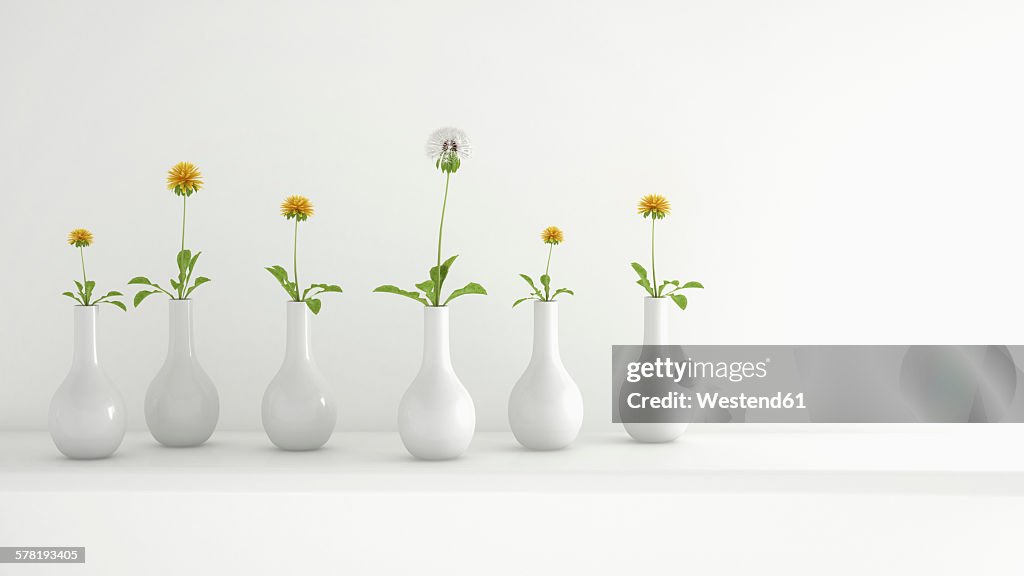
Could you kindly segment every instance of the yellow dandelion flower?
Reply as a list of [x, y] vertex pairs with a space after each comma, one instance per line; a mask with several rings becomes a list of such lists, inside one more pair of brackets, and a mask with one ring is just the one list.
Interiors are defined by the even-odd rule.
[[661, 219], [667, 216], [671, 211], [671, 205], [667, 198], [659, 194], [648, 194], [641, 199], [638, 205], [638, 213], [645, 218], [649, 216], [655, 219]]
[[79, 228], [71, 231], [68, 236], [68, 244], [81, 248], [90, 246], [92, 243], [94, 238], [92, 233], [85, 229]]
[[281, 205], [281, 214], [287, 219], [295, 218], [299, 221], [304, 221], [309, 217], [314, 215], [314, 208], [312, 203], [308, 198], [298, 195], [293, 195], [286, 198]]
[[197, 166], [189, 162], [179, 162], [168, 171], [167, 180], [167, 188], [172, 191], [177, 195], [186, 197], [200, 190], [204, 183], [202, 179], [202, 175]]
[[541, 231], [541, 238], [544, 243], [553, 245], [557, 245], [564, 241], [564, 236], [562, 230], [555, 226], [550, 226]]

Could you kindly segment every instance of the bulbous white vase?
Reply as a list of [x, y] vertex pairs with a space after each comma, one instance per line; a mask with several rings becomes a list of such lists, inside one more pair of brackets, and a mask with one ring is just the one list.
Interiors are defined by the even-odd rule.
[[440, 460], [456, 458], [462, 455], [471, 443], [474, 434], [476, 417], [472, 399], [454, 371], [450, 361], [449, 308], [426, 306], [424, 310], [424, 336], [423, 357], [420, 370], [401, 400], [398, 413], [398, 428], [404, 446], [415, 457], [426, 460]]
[[71, 368], [67, 376], [52, 398], [49, 409], [48, 425], [51, 436], [56, 446], [65, 456], [75, 459], [95, 459], [109, 457], [118, 449], [123, 439], [126, 429], [123, 400], [103, 370], [98, 360], [96, 336], [97, 306], [75, 306], [74, 311], [74, 354]]
[[509, 423], [516, 439], [525, 447], [536, 450], [555, 450], [564, 448], [572, 443], [578, 435], [583, 419], [583, 401], [579, 388], [562, 364], [558, 342], [558, 302], [535, 301], [534, 306], [534, 328], [533, 351], [529, 364], [511, 392], [508, 408]]
[[282, 366], [265, 391], [262, 403], [262, 424], [270, 440], [281, 449], [298, 451], [319, 449], [330, 439], [337, 421], [337, 410], [328, 382], [320, 371], [313, 358], [310, 344], [310, 312], [305, 302], [286, 302], [287, 318], [286, 351]]
[[[644, 345], [669, 345], [668, 314], [674, 303], [670, 298], [658, 298], [646, 297], [644, 301]], [[625, 429], [631, 437], [638, 441], [648, 443], [661, 443], [673, 441], [683, 434], [687, 428], [687, 423], [622, 423]]]
[[169, 334], [168, 353], [164, 364], [148, 388], [145, 400], [145, 415], [148, 428], [155, 439], [162, 444], [172, 447], [187, 447], [200, 445], [207, 441], [215, 429], [219, 416], [219, 396], [213, 383], [196, 358], [194, 347], [192, 301], [170, 299], [169, 304]]

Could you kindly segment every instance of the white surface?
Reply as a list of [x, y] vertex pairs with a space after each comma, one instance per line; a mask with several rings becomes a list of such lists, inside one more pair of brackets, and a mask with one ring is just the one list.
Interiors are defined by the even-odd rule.
[[1024, 569], [1017, 542], [1024, 505], [1024, 458], [1019, 448], [1023, 434], [1016, 425], [896, 427], [867, 433], [840, 426], [808, 435], [798, 427], [694, 427], [676, 444], [642, 445], [618, 436], [584, 435], [572, 449], [554, 454], [525, 451], [507, 434], [481, 434], [462, 460], [424, 463], [406, 455], [396, 434], [339, 434], [319, 453], [288, 453], [273, 449], [265, 438], [255, 433], [217, 433], [208, 445], [193, 449], [166, 449], [141, 433], [130, 434], [122, 451], [108, 461], [76, 462], [60, 458], [43, 433], [21, 432], [0, 433], [0, 541], [6, 545], [85, 545], [86, 565], [4, 566], [3, 574], [137, 574], [232, 573], [252, 575], [294, 573], [519, 575], [525, 573], [637, 574], [690, 573], [739, 574], [1013, 574]]
[[[0, 173], [3, 177], [4, 284], [0, 284], [0, 425], [44, 429], [47, 401], [66, 373], [71, 351], [71, 302], [59, 295], [77, 274], [77, 254], [63, 242], [68, 230], [83, 225], [97, 234], [87, 262], [100, 289], [116, 289], [136, 273], [164, 279], [174, 271], [180, 204], [163, 186], [170, 165], [186, 158], [202, 167], [208, 186], [189, 202], [188, 245], [204, 251], [197, 269], [215, 280], [196, 292], [197, 352], [221, 392], [223, 428], [258, 430], [261, 394], [282, 360], [284, 340], [284, 293], [262, 266], [289, 262], [291, 230], [276, 208], [286, 194], [307, 194], [318, 212], [300, 231], [301, 276], [309, 280], [339, 282], [346, 293], [327, 300], [313, 327], [314, 349], [338, 396], [340, 430], [394, 430], [397, 402], [419, 366], [420, 312], [410, 300], [368, 292], [381, 282], [408, 286], [424, 278], [433, 256], [441, 177], [422, 153], [429, 131], [451, 123], [468, 131], [476, 150], [454, 179], [444, 252], [460, 255], [450, 282], [481, 281], [492, 296], [463, 298], [453, 308], [454, 364], [477, 404], [481, 430], [505, 430], [506, 398], [530, 354], [530, 312], [509, 307], [526, 287], [516, 273], [540, 274], [546, 255], [538, 231], [555, 223], [567, 232], [552, 261], [553, 281], [578, 290], [562, 307], [563, 356], [586, 401], [585, 430], [610, 432], [608, 346], [640, 340], [642, 293], [628, 264], [649, 254], [647, 222], [633, 214], [638, 195], [658, 191], [672, 198], [676, 210], [659, 228], [659, 275], [706, 283], [686, 313], [673, 316], [675, 336], [690, 343], [1020, 343], [1024, 305], [1019, 250], [1024, 181], [1024, 75], [1016, 73], [1024, 46], [1024, 4], [1010, 0], [623, 2], [369, 2], [68, 2], [9, 0], [0, 3]], [[142, 429], [142, 395], [166, 355], [166, 310], [154, 296], [136, 313], [103, 312], [99, 328], [101, 358], [125, 397], [132, 428]]]
[[86, 565], [4, 566], [6, 575], [146, 575], [217, 574], [274, 575], [299, 573], [452, 575], [457, 574], [521, 575], [526, 574], [648, 575], [672, 573], [802, 575], [1017, 574], [1024, 570], [1019, 544], [1019, 524], [1024, 505], [1021, 498], [919, 495], [901, 495], [642, 493], [365, 493], [120, 493], [56, 494], [36, 492], [0, 500], [0, 539], [6, 542], [78, 544], [86, 547]]
[[260, 433], [217, 433], [207, 445], [192, 450], [160, 447], [146, 433], [130, 433], [121, 451], [110, 460], [77, 463], [60, 457], [44, 433], [7, 431], [0, 436], [0, 491], [210, 491], [241, 492], [322, 490], [327, 491], [642, 491], [802, 491], [816, 492], [907, 491], [917, 493], [1024, 494], [1024, 456], [1019, 449], [1024, 432], [1014, 425], [894, 427], [873, 432], [840, 427], [813, 433], [791, 426], [750, 426], [748, 430], [732, 430], [723, 426], [695, 426], [673, 444], [647, 445], [629, 440], [623, 432], [613, 435], [582, 435], [573, 447], [559, 452], [538, 452], [522, 449], [508, 432], [479, 434], [464, 458], [444, 463], [419, 461], [406, 454], [396, 433], [339, 433], [319, 452], [291, 453], [278, 450]]

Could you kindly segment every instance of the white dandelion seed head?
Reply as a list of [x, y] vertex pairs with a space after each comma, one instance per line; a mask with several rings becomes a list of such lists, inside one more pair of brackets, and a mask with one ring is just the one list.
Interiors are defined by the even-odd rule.
[[453, 127], [443, 127], [433, 132], [428, 139], [426, 146], [426, 151], [429, 157], [435, 160], [440, 160], [452, 157], [463, 159], [468, 157], [470, 152], [470, 143], [468, 138], [464, 131]]

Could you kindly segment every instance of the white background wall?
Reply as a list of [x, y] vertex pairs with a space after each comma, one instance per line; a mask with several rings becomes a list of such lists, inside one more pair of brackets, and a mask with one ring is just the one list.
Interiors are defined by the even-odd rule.
[[[283, 293], [262, 266], [289, 262], [291, 228], [276, 212], [286, 194], [308, 194], [318, 213], [300, 232], [301, 272], [307, 280], [340, 282], [347, 293], [328, 300], [314, 327], [315, 353], [340, 396], [340, 429], [393, 429], [397, 402], [419, 365], [422, 311], [412, 301], [369, 292], [381, 282], [410, 286], [424, 277], [433, 257], [441, 178], [423, 154], [424, 139], [436, 126], [459, 125], [472, 136], [476, 152], [455, 177], [444, 252], [461, 255], [450, 283], [482, 282], [492, 295], [459, 300], [453, 308], [454, 364], [476, 400], [481, 430], [505, 429], [505, 399], [530, 355], [530, 310], [509, 307], [525, 291], [517, 272], [541, 273], [545, 252], [536, 235], [550, 223], [564, 228], [568, 241], [556, 250], [552, 277], [579, 292], [562, 302], [562, 356], [585, 392], [588, 429], [610, 428], [609, 346], [640, 339], [642, 295], [628, 263], [647, 254], [647, 223], [633, 213], [638, 196], [656, 191], [672, 198], [675, 212], [660, 227], [660, 273], [707, 285], [673, 321], [679, 341], [697, 343], [1021, 343], [1019, 242], [1024, 134], [1024, 6], [1015, 2], [976, 1], [824, 2], [491, 2], [225, 3], [39, 2], [0, 2], [0, 165], [3, 280], [0, 294], [0, 427], [44, 427], [48, 399], [65, 375], [71, 356], [71, 302], [60, 295], [78, 274], [78, 254], [64, 242], [68, 230], [84, 225], [97, 235], [87, 261], [100, 290], [121, 289], [131, 276], [170, 277], [178, 241], [180, 201], [164, 189], [164, 171], [180, 159], [200, 165], [208, 185], [190, 204], [189, 247], [204, 250], [199, 269], [215, 281], [196, 292], [198, 353], [222, 394], [222, 429], [257, 429], [260, 398], [283, 353]], [[141, 429], [143, 393], [165, 356], [167, 304], [154, 297], [136, 312], [102, 312], [101, 358], [128, 402], [130, 425]]]

